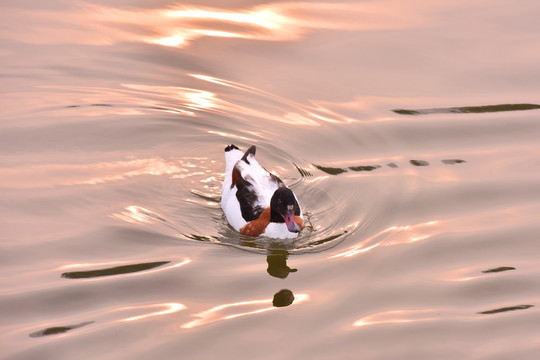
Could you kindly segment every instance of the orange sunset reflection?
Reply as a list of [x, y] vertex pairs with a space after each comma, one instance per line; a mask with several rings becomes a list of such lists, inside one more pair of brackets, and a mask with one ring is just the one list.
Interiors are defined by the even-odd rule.
[[172, 314], [181, 310], [186, 309], [185, 305], [178, 303], [164, 303], [160, 304], [154, 304], [141, 306], [137, 306], [127, 307], [119, 309], [120, 311], [147, 310], [155, 308], [159, 310], [147, 312], [143, 314], [137, 315], [122, 319], [121, 321], [135, 321], [145, 319], [151, 317]]
[[[428, 241], [441, 234], [462, 233], [480, 231], [484, 229], [492, 229], [508, 227], [513, 227], [517, 223], [537, 222], [538, 207], [534, 206], [510, 206], [499, 209], [492, 209], [488, 212], [445, 219], [427, 221], [422, 223], [399, 226], [391, 226], [373, 235], [344, 251], [330, 256], [330, 258], [340, 258], [349, 257], [368, 252], [380, 247], [409, 244], [420, 241]], [[468, 280], [469, 276], [462, 274], [449, 274], [450, 277], [455, 277]], [[466, 274], [468, 270], [464, 270]]]
[[111, 215], [111, 217], [120, 220], [130, 223], [147, 223], [151, 224], [159, 221], [163, 221], [162, 216], [157, 213], [145, 208], [139, 206], [133, 205], [125, 207], [125, 211], [115, 214]]
[[[271, 299], [252, 300], [226, 304], [216, 306], [207, 310], [205, 310], [194, 315], [197, 319], [193, 320], [182, 325], [181, 327], [187, 329], [196, 327], [219, 321], [233, 319], [238, 317], [257, 314], [278, 309], [273, 304], [273, 299]], [[292, 305], [299, 304], [308, 300], [309, 300], [309, 295], [305, 294], [295, 294]]]
[[0, 168], [2, 175], [0, 179], [0, 186], [8, 188], [44, 188], [58, 186], [83, 185], [93, 185], [122, 180], [138, 176], [148, 175], [157, 176], [167, 175], [173, 178], [181, 178], [204, 175], [204, 171], [193, 171], [192, 168], [201, 164], [195, 165], [195, 161], [203, 162], [207, 159], [181, 159], [170, 161], [156, 157], [150, 158], [81, 164], [42, 164], [23, 166], [15, 168]]
[[477, 265], [473, 267], [466, 267], [458, 269], [447, 271], [435, 276], [438, 280], [456, 282], [470, 281], [476, 279], [481, 278], [481, 273]]
[[[177, 112], [190, 115], [196, 115], [193, 111], [204, 111], [237, 118], [247, 119], [252, 118], [259, 120], [266, 120], [299, 126], [319, 126], [323, 123], [349, 123], [356, 120], [335, 112], [316, 104], [307, 105], [289, 100], [280, 96], [236, 82], [200, 74], [189, 74], [193, 78], [225, 87], [228, 91], [224, 90], [218, 93], [192, 88], [169, 86], [161, 86], [134, 84], [122, 84], [125, 88], [142, 92], [160, 100], [168, 102], [167, 108], [174, 108]], [[242, 105], [242, 98], [249, 96], [249, 105]]]
[[438, 221], [431, 221], [414, 225], [398, 226], [392, 226], [370, 237], [351, 248], [343, 252], [331, 256], [331, 258], [348, 257], [367, 252], [381, 246], [387, 246], [411, 243], [426, 239], [438, 233], [442, 232], [441, 228], [433, 227], [439, 223]]
[[[121, 42], [142, 42], [164, 46], [187, 47], [192, 42], [202, 37], [227, 38], [234, 38], [263, 41], [292, 41], [300, 39], [308, 33], [318, 30], [362, 31], [373, 30], [400, 29], [426, 25], [433, 18], [427, 15], [433, 12], [433, 5], [418, 1], [413, 5], [388, 0], [386, 1], [354, 3], [340, 2], [280, 2], [235, 9], [228, 9], [190, 4], [177, 4], [162, 8], [145, 9], [123, 8], [79, 2], [76, 6], [59, 11], [13, 8], [10, 17], [4, 17], [2, 36], [21, 41], [35, 43], [73, 43], [95, 45], [109, 45]], [[33, 23], [36, 27], [30, 28], [22, 26], [27, 23]]]
[[435, 320], [439, 318], [438, 310], [393, 310], [391, 311], [382, 312], [366, 316], [354, 322], [352, 326], [359, 327], [381, 324], [390, 324], [405, 323], [426, 321]]
[[[200, 112], [213, 113], [248, 120], [252, 119], [265, 120], [299, 126], [319, 126], [324, 123], [351, 123], [357, 120], [330, 109], [331, 104], [311, 100], [308, 104], [293, 101], [281, 96], [245, 84], [202, 74], [186, 74], [190, 77], [188, 81], [193, 87], [154, 85], [131, 83], [121, 83], [117, 89], [86, 86], [55, 86], [49, 85], [41, 87], [52, 92], [39, 92], [39, 96], [24, 101], [28, 107], [36, 109], [47, 108], [47, 111], [54, 111], [56, 116], [46, 120], [56, 123], [71, 121], [75, 109], [78, 116], [99, 117], [108, 114], [127, 116], [139, 116], [154, 112], [160, 112], [191, 117], [198, 117]], [[14, 102], [22, 100], [15, 94], [9, 98]], [[19, 123], [15, 126], [24, 126], [24, 120]], [[16, 113], [19, 109], [11, 109]], [[56, 93], [62, 93], [61, 98]]]

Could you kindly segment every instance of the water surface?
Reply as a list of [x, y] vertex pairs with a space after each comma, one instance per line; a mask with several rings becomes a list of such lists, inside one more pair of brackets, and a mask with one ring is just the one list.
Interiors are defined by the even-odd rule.
[[[536, 359], [540, 352], [538, 262], [540, 227], [540, 100], [538, 96], [540, 52], [540, 4], [534, 1], [442, 1], [247, 2], [83, 1], [4, 1], [0, 7], [1, 114], [0, 137], [0, 214], [2, 218], [0, 312], [4, 359], [120, 358], [133, 359], [161, 358], [332, 359]], [[219, 206], [224, 167], [223, 148], [231, 142], [244, 149], [255, 143], [259, 161], [295, 191], [306, 215], [306, 228], [294, 242], [242, 237], [228, 226]]]

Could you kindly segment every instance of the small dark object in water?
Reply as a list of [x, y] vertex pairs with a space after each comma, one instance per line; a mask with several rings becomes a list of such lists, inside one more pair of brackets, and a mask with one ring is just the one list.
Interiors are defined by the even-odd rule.
[[38, 331], [29, 334], [29, 336], [34, 338], [39, 337], [43, 337], [45, 336], [61, 334], [71, 330], [75, 329], [94, 323], [93, 321], [89, 321], [74, 325], [61, 326], [51, 327]]
[[499, 267], [486, 270], [482, 271], [482, 273], [488, 273], [501, 272], [511, 270], [515, 270], [515, 267], [501, 266], [503, 267]]
[[504, 312], [520, 310], [528, 309], [534, 307], [534, 305], [515, 305], [517, 306], [512, 306], [494, 309], [480, 312], [477, 314], [494, 314]]
[[288, 306], [292, 304], [294, 300], [294, 297], [293, 292], [287, 289], [282, 289], [274, 295], [273, 301], [272, 303], [274, 307], [283, 307]]
[[457, 164], [464, 163], [467, 161], [460, 159], [444, 159], [440, 161], [446, 165], [452, 165]]
[[408, 161], [414, 166], [429, 166], [429, 162], [422, 160], [413, 160], [415, 159]]

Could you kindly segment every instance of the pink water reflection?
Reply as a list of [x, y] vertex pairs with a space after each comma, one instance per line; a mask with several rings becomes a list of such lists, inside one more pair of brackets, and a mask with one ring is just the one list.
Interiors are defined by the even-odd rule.
[[[319, 126], [325, 123], [353, 123], [355, 119], [331, 110], [324, 105], [316, 102], [308, 104], [293, 101], [269, 92], [237, 82], [201, 74], [188, 74], [188, 81], [192, 86], [172, 86], [125, 83], [116, 88], [108, 88], [85, 86], [41, 86], [51, 91], [35, 93], [32, 98], [22, 98], [14, 94], [8, 94], [11, 103], [25, 102], [26, 110], [38, 111], [45, 109], [57, 116], [45, 120], [57, 123], [71, 121], [75, 109], [77, 116], [94, 117], [101, 117], [105, 115], [138, 116], [150, 113], [161, 112], [190, 117], [196, 117], [202, 112], [213, 113], [248, 120], [252, 119], [265, 120], [296, 126]], [[18, 106], [7, 111], [17, 114], [22, 110]], [[12, 126], [19, 127], [26, 125], [24, 120]]]
[[[188, 329], [219, 321], [227, 320], [249, 315], [253, 315], [279, 309], [271, 304], [273, 299], [269, 299], [253, 300], [249, 300], [219, 305], [193, 315], [198, 319], [187, 322], [180, 327]], [[310, 298], [308, 294], [295, 294], [293, 305], [299, 304], [306, 301]]]
[[149, 310], [157, 307], [157, 311], [151, 311], [138, 315], [131, 316], [123, 319], [120, 321], [136, 321], [145, 319], [151, 317], [166, 315], [175, 313], [181, 310], [186, 309], [186, 306], [182, 304], [172, 302], [174, 303], [168, 303], [156, 304], [140, 306], [135, 306], [125, 307], [118, 310], [121, 311], [144, 310]]
[[[9, 9], [10, 16], [3, 16], [3, 36], [8, 38], [26, 42], [47, 44], [54, 43], [73, 43], [93, 45], [109, 45], [121, 42], [143, 42], [167, 46], [186, 47], [192, 42], [202, 37], [235, 38], [263, 41], [292, 41], [300, 39], [307, 33], [318, 30], [360, 31], [409, 28], [424, 25], [433, 20], [428, 14], [434, 11], [429, 3], [416, 1], [414, 6], [390, 0], [385, 1], [356, 3], [338, 2], [281, 2], [234, 9], [228, 9], [190, 4], [178, 4], [167, 7], [147, 9], [121, 8], [80, 2], [76, 6], [59, 11], [45, 10]], [[35, 24], [33, 28], [25, 27], [27, 23]]]
[[382, 324], [391, 324], [415, 322], [419, 322], [437, 320], [440, 316], [440, 310], [435, 310], [429, 309], [427, 310], [394, 310], [372, 314], [359, 319], [353, 323], [353, 326], [359, 327]]
[[[437, 235], [457, 233], [478, 232], [488, 229], [503, 228], [510, 226], [516, 223], [532, 223], [536, 221], [536, 215], [538, 212], [538, 207], [534, 206], [523, 206], [511, 206], [500, 209], [492, 209], [488, 212], [484, 213], [479, 213], [472, 215], [468, 214], [452, 218], [433, 220], [422, 223], [398, 226], [394, 225], [387, 228], [363, 240], [346, 250], [330, 256], [330, 258], [337, 258], [350, 257], [368, 252], [383, 246], [388, 246], [403, 245], [421, 241], [429, 241], [434, 239]], [[459, 279], [469, 279], [461, 273], [453, 274], [447, 273], [448, 276]], [[522, 214], [529, 214], [525, 216]]]
[[124, 160], [83, 164], [54, 164], [32, 165], [1, 169], [2, 175], [0, 182], [0, 187], [11, 188], [45, 188], [57, 186], [82, 185], [91, 185], [122, 180], [132, 177], [144, 175], [152, 175], [156, 176], [165, 175], [180, 177], [185, 177], [205, 174], [200, 171], [193, 171], [189, 166], [189, 160], [167, 161], [160, 158], [148, 158], [144, 159]]

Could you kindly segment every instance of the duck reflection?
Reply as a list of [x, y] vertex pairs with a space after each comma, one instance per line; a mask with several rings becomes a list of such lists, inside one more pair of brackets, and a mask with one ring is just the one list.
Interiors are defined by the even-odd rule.
[[295, 297], [291, 290], [286, 289], [282, 289], [274, 295], [273, 299], [272, 304], [275, 307], [285, 307], [291, 305], [294, 301]]
[[[370, 172], [378, 169], [382, 169], [384, 165], [376, 164], [372, 164], [362, 165], [343, 167], [337, 167], [325, 166], [316, 164], [312, 164], [314, 167], [323, 172], [330, 175], [338, 175], [352, 171], [357, 172]], [[467, 161], [462, 159], [454, 158], [448, 159], [441, 159], [440, 162], [445, 165], [453, 165], [466, 163]], [[430, 166], [429, 162], [425, 160], [415, 159], [411, 159], [407, 162], [412, 166], [419, 167]], [[396, 163], [392, 162], [388, 162], [386, 166], [394, 169], [399, 167]]]
[[269, 250], [267, 257], [267, 262], [268, 266], [267, 271], [269, 275], [279, 278], [283, 279], [287, 277], [291, 272], [295, 272], [298, 270], [295, 268], [290, 268], [287, 264], [288, 251], [283, 250]]

